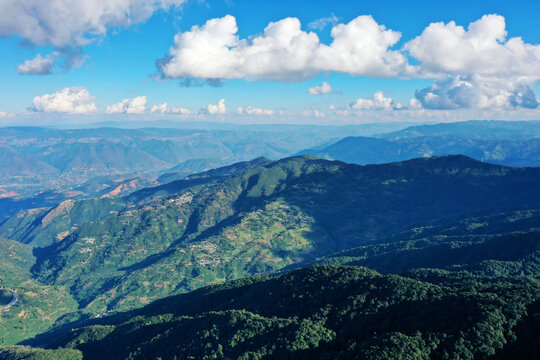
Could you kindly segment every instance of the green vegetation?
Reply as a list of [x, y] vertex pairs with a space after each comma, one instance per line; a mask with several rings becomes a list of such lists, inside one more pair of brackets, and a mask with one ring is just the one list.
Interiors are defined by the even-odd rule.
[[[17, 302], [6, 311], [0, 311], [0, 345], [13, 344], [33, 336], [46, 330], [50, 327], [60, 318], [66, 314], [77, 310], [77, 304], [65, 287], [59, 286], [42, 285], [31, 276], [30, 269], [35, 261], [30, 246], [6, 239], [0, 238], [0, 287], [16, 290], [18, 298]], [[12, 298], [12, 291], [0, 291], [0, 306], [9, 303]]]
[[540, 177], [539, 169], [517, 169], [485, 164], [460, 156], [413, 160], [401, 163], [362, 167], [308, 157], [294, 157], [256, 167], [246, 164], [235, 166], [244, 169], [224, 178], [231, 166], [166, 185], [143, 190], [122, 198], [77, 201], [48, 211], [30, 222], [30, 226], [11, 226], [12, 218], [2, 226], [9, 235], [28, 234], [26, 239], [39, 244], [55, 242], [51, 246], [36, 250], [37, 262], [31, 271], [43, 284], [67, 286], [84, 312], [101, 313], [137, 307], [166, 296], [233, 279], [303, 265], [338, 251], [373, 243], [400, 230], [456, 214], [538, 206], [539, 200], [535, 187]]
[[[316, 264], [353, 265], [365, 266], [384, 273], [399, 273], [416, 268], [442, 268], [459, 266], [494, 276], [537, 276], [540, 272], [540, 234], [538, 226], [540, 222], [540, 210], [526, 210], [479, 217], [467, 218], [456, 221], [445, 220], [442, 224], [434, 223], [428, 226], [414, 228], [380, 240], [375, 244], [367, 245], [346, 250], [317, 260]], [[507, 268], [502, 264], [508, 264]]]
[[[81, 305], [91, 311], [124, 310], [171, 294], [189, 291], [205, 285], [260, 273], [272, 272], [294, 264], [308, 263], [316, 258], [371, 241], [418, 223], [458, 213], [539, 204], [534, 186], [540, 176], [538, 169], [515, 169], [484, 164], [461, 156], [414, 160], [404, 163], [362, 167], [306, 157], [295, 157], [239, 172], [217, 183], [185, 188], [175, 195], [155, 198], [145, 193], [145, 200], [116, 214], [80, 226], [63, 240], [41, 251], [34, 271], [44, 283], [68, 286]], [[153, 193], [162, 192], [158, 186]], [[506, 194], [500, 197], [493, 194]]]
[[44, 246], [49, 245], [54, 242], [62, 241], [68, 234], [76, 229], [80, 225], [90, 221], [94, 221], [105, 217], [115, 213], [126, 206], [122, 198], [99, 198], [101, 199], [67, 200], [52, 208], [45, 208], [25, 210], [6, 220], [0, 227], [0, 234], [7, 235], [8, 238], [34, 246]]
[[0, 338], [4, 346], [20, 343], [46, 348], [3, 347], [0, 358], [76, 357], [117, 359], [232, 358], [420, 358], [449, 359], [500, 358], [518, 348], [526, 355], [536, 350], [528, 345], [536, 333], [530, 330], [538, 308], [540, 263], [540, 198], [536, 187], [540, 179], [540, 168], [508, 168], [484, 163], [461, 156], [436, 157], [382, 165], [358, 166], [303, 156], [272, 162], [260, 159], [198, 174], [167, 184], [136, 191], [128, 196], [63, 202], [60, 206], [21, 213], [0, 225], [1, 233], [17, 241], [0, 239], [0, 285], [17, 290], [19, 301], [0, 317]]
[[35, 258], [32, 254], [32, 248], [27, 245], [0, 237], [0, 287], [6, 287], [15, 286], [16, 284], [25, 280], [30, 276], [30, 269], [35, 262]]
[[272, 161], [264, 157], [260, 157], [249, 161], [238, 162], [231, 165], [225, 166], [231, 162], [230, 160], [210, 159], [194, 159], [186, 160], [170, 170], [171, 172], [162, 175], [157, 179], [160, 183], [164, 184], [183, 179], [188, 175], [192, 178], [224, 177], [229, 176], [239, 171], [266, 165], [272, 162]]
[[29, 279], [24, 282], [12, 287], [18, 293], [18, 301], [6, 311], [0, 312], [0, 345], [15, 344], [23, 340], [45, 331], [53, 325], [58, 319], [67, 314], [77, 311], [77, 303], [70, 295], [65, 287], [55, 286], [45, 286], [40, 284], [33, 280]]
[[[257, 277], [239, 280], [160, 300], [141, 309], [101, 319], [75, 323], [39, 337], [37, 341], [51, 348], [79, 349], [87, 358], [128, 359], [215, 359], [226, 358], [243, 359], [288, 358], [347, 359], [351, 358], [374, 359], [416, 358], [423, 359], [463, 359], [486, 358], [504, 351], [506, 346], [521, 340], [516, 333], [516, 325], [526, 321], [528, 310], [533, 309], [540, 296], [540, 283], [527, 278], [512, 281], [478, 276], [468, 272], [450, 273], [436, 270], [434, 274], [419, 271], [413, 275], [418, 279], [396, 276], [385, 276], [361, 267], [319, 266], [299, 270], [274, 278]], [[453, 281], [458, 275], [460, 282]]]
[[0, 359], [7, 360], [71, 360], [83, 360], [82, 354], [80, 351], [69, 349], [50, 350], [20, 346], [8, 346], [0, 348]]

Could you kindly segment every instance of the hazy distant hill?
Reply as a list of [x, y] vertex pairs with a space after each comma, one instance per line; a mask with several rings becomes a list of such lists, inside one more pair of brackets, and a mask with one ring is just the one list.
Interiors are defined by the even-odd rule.
[[[61, 171], [66, 171], [86, 168], [98, 173], [109, 169], [121, 171], [140, 171], [141, 167], [146, 171], [164, 170], [177, 165], [181, 162], [192, 159], [217, 159], [248, 160], [258, 156], [277, 158], [286, 156], [296, 152], [305, 147], [318, 145], [331, 139], [336, 139], [343, 132], [336, 129], [313, 131], [299, 127], [296, 131], [289, 129], [280, 131], [278, 126], [271, 131], [238, 130], [233, 128], [229, 130], [163, 129], [153, 128], [131, 129], [107, 128], [68, 130], [16, 127], [0, 128], [0, 146], [8, 146], [13, 150], [32, 158], [39, 159]], [[354, 133], [362, 132], [359, 127]]]
[[312, 155], [333, 160], [338, 160], [349, 163], [363, 164], [379, 164], [387, 162], [392, 162], [399, 161], [421, 156], [416, 154], [410, 158], [411, 152], [404, 155], [399, 144], [383, 139], [364, 137], [347, 137], [339, 141], [326, 147], [313, 149], [304, 150], [299, 153], [302, 155]]
[[[0, 221], [20, 209], [49, 206], [65, 200], [115, 194], [120, 195], [152, 184], [161, 174], [175, 172], [161, 183], [178, 179], [189, 174], [262, 156], [277, 159], [291, 155], [302, 149], [337, 140], [346, 133], [373, 133], [374, 129], [396, 129], [404, 126], [356, 127], [342, 128], [338, 127], [266, 126], [247, 127], [243, 126], [230, 126], [222, 128], [209, 126], [212, 130], [200, 129], [208, 124], [199, 124], [199, 128], [189, 126], [184, 129], [152, 128], [131, 129], [113, 128], [73, 129], [57, 129], [30, 127], [12, 127], [0, 128]], [[125, 181], [131, 182], [122, 186], [116, 185]]]
[[377, 138], [355, 137], [347, 137], [325, 148], [305, 150], [299, 154], [309, 154], [329, 159], [339, 160], [350, 163], [363, 164], [379, 164], [388, 162], [401, 161], [426, 156], [460, 154], [491, 163], [515, 166], [540, 166], [540, 137], [528, 139], [506, 140], [459, 137], [455, 135], [439, 136], [397, 137], [392, 140]]
[[470, 121], [411, 126], [404, 129], [382, 135], [380, 136], [387, 139], [395, 139], [410, 138], [428, 136], [443, 136], [467, 138], [479, 138], [487, 140], [510, 140], [540, 138], [540, 121], [516, 121], [474, 120]]
[[[54, 129], [31, 127], [14, 127], [0, 128], [0, 175], [0, 221], [20, 209], [47, 206], [69, 199], [121, 195], [153, 184], [160, 175], [160, 184], [180, 179], [189, 174], [262, 156], [277, 159], [292, 155], [303, 149], [302, 154], [311, 154], [325, 158], [361, 164], [400, 161], [422, 156], [462, 154], [484, 161], [515, 166], [538, 166], [540, 157], [539, 122], [470, 121], [458, 123], [413, 126], [403, 129], [408, 124], [372, 124], [349, 126], [258, 125], [248, 126], [224, 124], [171, 124], [181, 128], [150, 128], [128, 129], [122, 128]], [[365, 135], [377, 137], [368, 139]]]
[[7, 177], [17, 177], [50, 176], [58, 173], [58, 169], [54, 168], [54, 167], [31, 156], [23, 154], [9, 147], [0, 145], [0, 178], [3, 178], [5, 182]]
[[81, 143], [63, 144], [50, 147], [35, 156], [64, 173], [70, 173], [76, 176], [86, 175], [87, 173], [104, 174], [120, 174], [141, 171], [145, 172], [152, 169], [158, 169], [167, 166], [165, 162], [134, 146], [127, 146], [123, 144], [106, 140], [95, 143]]

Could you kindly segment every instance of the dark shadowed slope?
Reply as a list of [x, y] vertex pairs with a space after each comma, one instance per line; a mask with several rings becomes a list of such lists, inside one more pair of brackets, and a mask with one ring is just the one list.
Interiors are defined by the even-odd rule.
[[[58, 347], [82, 351], [85, 358], [130, 359], [220, 358], [361, 359], [396, 359], [415, 354], [418, 358], [441, 359], [451, 358], [482, 359], [502, 352], [506, 344], [534, 339], [529, 334], [515, 333], [521, 323], [527, 321], [527, 311], [535, 311], [540, 289], [537, 282], [526, 278], [516, 280], [483, 278], [467, 272], [419, 271], [409, 277], [385, 276], [361, 267], [324, 266], [302, 269], [271, 279], [256, 277], [240, 280], [161, 300], [139, 310], [110, 317], [66, 326], [39, 338], [38, 342], [52, 348]], [[3, 359], [8, 359], [20, 350], [16, 348], [5, 351]], [[532, 354], [530, 349], [524, 349], [526, 356]]]

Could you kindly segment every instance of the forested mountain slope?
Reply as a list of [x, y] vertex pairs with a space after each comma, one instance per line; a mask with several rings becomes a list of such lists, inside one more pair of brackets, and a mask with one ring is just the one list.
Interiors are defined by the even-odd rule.
[[[83, 203], [76, 225], [70, 214], [55, 210], [60, 220], [53, 228], [43, 226], [44, 216], [33, 237], [44, 243], [47, 236], [52, 245], [36, 251], [37, 262], [32, 271], [43, 283], [68, 286], [83, 308], [90, 311], [131, 308], [170, 294], [189, 291], [205, 285], [254, 274], [272, 272], [291, 265], [306, 263], [334, 252], [373, 242], [391, 234], [441, 218], [481, 212], [499, 212], [538, 207], [540, 199], [536, 186], [540, 179], [540, 169], [532, 168], [519, 169], [486, 164], [461, 156], [451, 156], [412, 160], [406, 162], [373, 166], [358, 166], [307, 157], [293, 157], [239, 172], [218, 181], [179, 188], [177, 192], [155, 197], [146, 196], [142, 202], [132, 203], [126, 208], [108, 210], [102, 198], [93, 205], [89, 200]], [[70, 211], [77, 209], [77, 201]]]
[[[361, 267], [324, 266], [306, 268], [275, 278], [254, 277], [235, 281], [158, 301], [141, 309], [105, 318], [67, 325], [36, 339], [37, 343], [51, 347], [79, 350], [85, 358], [132, 359], [232, 358], [237, 359], [268, 358], [315, 359], [394, 359], [411, 357], [426, 359], [476, 359], [504, 357], [505, 350], [520, 342], [529, 345], [518, 348], [525, 360], [535, 352], [534, 338], [519, 328], [528, 321], [528, 314], [538, 314], [540, 287], [537, 281], [528, 278], [512, 279], [479, 277], [467, 272], [421, 271], [402, 277], [393, 275], [385, 276]], [[9, 348], [0, 353], [0, 358], [11, 359], [23, 348]]]
[[[304, 156], [274, 161], [260, 159], [210, 171], [121, 197], [71, 201], [58, 206], [21, 213], [2, 224], [2, 233], [27, 244], [6, 240], [0, 245], [6, 249], [0, 275], [21, 295], [18, 303], [0, 317], [4, 343], [12, 344], [40, 333], [56, 323], [53, 333], [38, 338], [33, 344], [75, 349], [43, 350], [28, 348], [3, 348], [0, 358], [95, 358], [131, 358], [188, 356], [203, 357], [310, 357], [347, 358], [359, 353], [368, 358], [387, 358], [407, 349], [427, 358], [483, 358], [490, 355], [502, 357], [517, 347], [529, 353], [529, 329], [538, 305], [540, 195], [536, 186], [540, 179], [540, 168], [513, 168], [482, 163], [463, 156], [434, 157], [381, 165], [359, 166]], [[188, 292], [208, 285], [264, 273], [285, 275], [269, 279], [258, 276], [170, 298], [166, 296]], [[315, 263], [339, 265], [287, 272]], [[142, 310], [130, 310], [163, 298]], [[386, 276], [356, 265], [373, 268]], [[130, 311], [107, 317], [111, 312]], [[414, 312], [416, 322], [407, 320]]]

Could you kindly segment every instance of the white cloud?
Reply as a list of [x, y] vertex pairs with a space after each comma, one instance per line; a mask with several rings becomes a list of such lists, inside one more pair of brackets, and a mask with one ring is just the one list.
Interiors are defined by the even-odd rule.
[[478, 20], [469, 24], [467, 29], [454, 23], [432, 23], [420, 35], [406, 44], [405, 49], [414, 57], [420, 61], [420, 65], [416, 68], [419, 75], [438, 78], [431, 87], [418, 90], [415, 95], [423, 107], [433, 109], [484, 108], [513, 108], [517, 107], [532, 108], [538, 107], [538, 102], [533, 90], [533, 83], [540, 79], [540, 45], [527, 44], [519, 37], [507, 39], [505, 17], [493, 14], [484, 16]]
[[83, 114], [97, 111], [96, 105], [94, 102], [94, 97], [89, 94], [88, 90], [83, 87], [72, 87], [68, 88], [65, 88], [55, 93], [38, 96], [33, 99], [33, 105], [30, 109], [37, 112], [51, 112], [62, 113]]
[[540, 78], [540, 45], [533, 45], [525, 43], [521, 38], [517, 37], [506, 39], [507, 33], [503, 16], [493, 14], [485, 15], [477, 21], [470, 23], [467, 30], [461, 26], [456, 25], [453, 21], [447, 24], [441, 23], [432, 23], [423, 31], [421, 35], [410, 41], [404, 47], [412, 56], [420, 61], [420, 72], [425, 74], [438, 76], [447, 74], [462, 75], [474, 75], [486, 77], [506, 78], [510, 77], [522, 80], [528, 79], [533, 81]]
[[322, 84], [321, 85], [312, 87], [308, 89], [307, 93], [311, 95], [320, 95], [329, 93], [333, 91], [333, 87], [327, 82], [322, 82]]
[[164, 104], [154, 105], [151, 109], [151, 113], [166, 114], [171, 114], [188, 115], [192, 112], [188, 109], [180, 107], [168, 107], [168, 103], [162, 103]]
[[321, 44], [313, 59], [314, 67], [321, 71], [333, 71], [357, 75], [384, 77], [396, 76], [407, 71], [407, 60], [401, 52], [388, 50], [398, 42], [401, 37], [401, 33], [388, 29], [383, 25], [379, 25], [369, 14], [355, 18], [347, 24], [338, 24], [332, 28], [331, 35], [334, 40], [330, 45]]
[[320, 118], [325, 117], [325, 114], [322, 112], [316, 109], [312, 109], [314, 110], [309, 110], [301, 111], [301, 115], [303, 116]]
[[78, 46], [86, 45], [98, 36], [104, 35], [110, 28], [121, 27], [127, 27], [135, 23], [146, 21], [155, 11], [181, 5], [186, 0], [95, 0], [91, 1], [73, 0], [1, 0], [0, 5], [0, 37], [19, 36], [36, 45], [50, 45], [55, 47]]
[[0, 118], [4, 117], [8, 117], [10, 115], [6, 112], [0, 111]]
[[351, 104], [350, 108], [357, 110], [387, 110], [398, 109], [401, 107], [394, 103], [393, 99], [385, 97], [382, 91], [375, 92], [371, 99], [361, 98], [357, 99], [354, 103]]
[[309, 29], [321, 30], [325, 28], [328, 25], [338, 23], [339, 19], [336, 15], [332, 13], [329, 17], [320, 18], [316, 20], [311, 22], [307, 25]]
[[517, 83], [510, 80], [488, 79], [479, 79], [473, 76], [450, 76], [444, 79], [436, 81], [431, 87], [426, 88], [416, 91], [415, 96], [424, 108], [439, 109], [478, 108], [478, 109], [497, 108], [497, 109], [522, 107], [527, 108], [537, 108], [539, 104], [531, 87], [525, 82]]
[[[390, 50], [400, 40], [401, 34], [378, 24], [371, 16], [359, 16], [348, 23], [333, 26], [331, 33], [333, 40], [330, 44], [323, 44], [315, 33], [302, 30], [298, 18], [286, 18], [268, 25], [262, 34], [240, 40], [235, 18], [229, 15], [222, 18], [211, 19], [202, 26], [177, 35], [167, 57], [161, 60], [158, 66], [164, 78], [173, 78], [210, 80], [223, 79], [271, 80], [288, 82], [305, 80], [323, 72], [338, 72], [353, 75], [379, 77], [414, 77], [433, 78], [437, 80], [432, 87], [419, 90], [416, 96], [418, 102], [411, 105], [438, 108], [456, 108], [471, 107], [482, 108], [493, 106], [502, 108], [519, 107], [535, 108], [538, 103], [532, 89], [534, 82], [540, 80], [540, 45], [527, 44], [519, 37], [507, 38], [505, 18], [498, 15], [485, 15], [465, 28], [454, 23], [431, 23], [419, 36], [408, 42], [399, 50]], [[355, 106], [361, 109], [402, 109], [407, 107], [383, 98], [359, 99]], [[313, 87], [307, 91], [311, 94], [323, 94], [331, 88], [323, 83], [320, 87]], [[405, 54], [409, 55], [418, 65], [410, 65]]]
[[146, 96], [139, 96], [134, 98], [128, 99], [124, 99], [120, 102], [109, 106], [106, 109], [106, 113], [113, 114], [121, 113], [132, 114], [141, 114], [145, 112], [147, 99]]
[[167, 10], [172, 7], [182, 5], [186, 0], [35, 0], [0, 0], [0, 37], [8, 37], [13, 36], [22, 37], [25, 42], [40, 46], [52, 46], [56, 48], [57, 52], [40, 59], [39, 56], [20, 65], [18, 69], [19, 73], [32, 74], [49, 74], [55, 60], [59, 55], [64, 57], [63, 66], [68, 70], [85, 60], [80, 47], [85, 45], [106, 34], [110, 28], [126, 27], [147, 20], [155, 11], [162, 9]]
[[254, 115], [258, 116], [265, 115], [273, 115], [275, 111], [268, 109], [264, 109], [250, 106], [246, 108], [239, 107], [235, 109], [235, 112], [240, 115], [244, 114], [249, 115]]
[[158, 67], [165, 78], [229, 79], [240, 78], [251, 80], [276, 80], [288, 82], [301, 80], [309, 78], [320, 72], [332, 71], [371, 76], [394, 76], [404, 71], [407, 65], [405, 56], [399, 52], [389, 50], [401, 37], [401, 33], [390, 30], [379, 24], [370, 16], [360, 16], [348, 23], [335, 26], [331, 32], [334, 41], [329, 45], [321, 44], [316, 33], [301, 31], [301, 22], [296, 18], [286, 18], [267, 26], [263, 34], [246, 39], [238, 39], [236, 19], [232, 16], [228, 15], [224, 17], [209, 20], [201, 27], [195, 26], [189, 31], [177, 34], [167, 57], [159, 61]]
[[201, 114], [222, 115], [226, 113], [226, 110], [225, 99], [221, 99], [215, 104], [210, 104], [205, 107], [200, 109], [199, 112]]
[[408, 109], [413, 110], [417, 110], [422, 109], [422, 104], [418, 99], [414, 98], [413, 98], [409, 100]]
[[328, 109], [334, 112], [334, 114], [342, 116], [348, 116], [349, 114], [349, 110], [345, 108], [338, 107], [334, 105], [330, 105]]
[[33, 59], [27, 60], [22, 64], [17, 67], [17, 72], [20, 74], [35, 74], [44, 75], [51, 74], [53, 68], [56, 62], [57, 58], [59, 54], [55, 51], [54, 53], [47, 55], [44, 57], [39, 54]]

